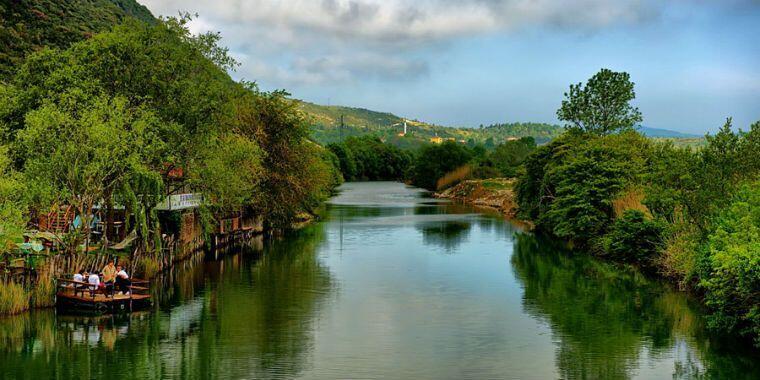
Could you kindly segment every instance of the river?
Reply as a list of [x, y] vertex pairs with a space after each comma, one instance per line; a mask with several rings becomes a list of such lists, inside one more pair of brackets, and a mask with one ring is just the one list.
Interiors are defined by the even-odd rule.
[[239, 249], [218, 258], [206, 257], [181, 264], [156, 283], [154, 310], [118, 317], [78, 317], [58, 315], [51, 309], [0, 319], [0, 377], [33, 379], [60, 378], [278, 378], [333, 379], [337, 378], [388, 379], [581, 378], [760, 378], [760, 358], [755, 351], [710, 337], [698, 306], [681, 293], [632, 271], [568, 252], [549, 241], [538, 239], [497, 215], [425, 197], [424, 192], [396, 183], [347, 183], [326, 208], [323, 220], [284, 238]]

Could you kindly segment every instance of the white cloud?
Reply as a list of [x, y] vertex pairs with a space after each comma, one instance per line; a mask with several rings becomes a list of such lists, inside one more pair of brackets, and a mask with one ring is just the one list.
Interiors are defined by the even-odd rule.
[[656, 17], [657, 9], [647, 0], [415, 0], [201, 0], [190, 2], [178, 0], [142, 0], [155, 14], [174, 15], [181, 10], [201, 15], [190, 25], [193, 32], [212, 30], [222, 32], [224, 41], [241, 60], [240, 74], [251, 80], [265, 78], [278, 86], [298, 84], [317, 84], [329, 81], [350, 81], [358, 79], [408, 80], [428, 73], [428, 64], [415, 56], [416, 51], [434, 46], [443, 46], [454, 39], [490, 33], [499, 33], [527, 27], [545, 27], [588, 32], [615, 25], [637, 23]]

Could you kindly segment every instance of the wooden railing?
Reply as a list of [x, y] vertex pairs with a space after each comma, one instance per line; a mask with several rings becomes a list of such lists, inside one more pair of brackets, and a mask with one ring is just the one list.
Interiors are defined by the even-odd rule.
[[[59, 278], [60, 279], [56, 279], [56, 288], [60, 290], [72, 290], [75, 297], [79, 294], [81, 294], [83, 298], [87, 292], [93, 300], [97, 294], [103, 294], [104, 296], [113, 298], [114, 292], [117, 291], [115, 282], [112, 286], [104, 288], [85, 282]], [[145, 280], [133, 279], [128, 287], [130, 297], [135, 294], [149, 294], [149, 281]]]

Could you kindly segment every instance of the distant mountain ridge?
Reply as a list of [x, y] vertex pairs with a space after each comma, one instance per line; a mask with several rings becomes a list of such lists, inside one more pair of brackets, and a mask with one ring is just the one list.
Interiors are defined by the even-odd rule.
[[148, 9], [134, 0], [14, 0], [0, 2], [0, 80], [7, 78], [29, 53], [46, 47], [65, 48], [98, 32], [107, 30], [127, 18], [133, 18], [147, 22], [152, 22], [156, 20]]
[[655, 128], [642, 126], [638, 130], [643, 134], [648, 137], [669, 138], [699, 138], [704, 137], [701, 135], [691, 134], [665, 129]]

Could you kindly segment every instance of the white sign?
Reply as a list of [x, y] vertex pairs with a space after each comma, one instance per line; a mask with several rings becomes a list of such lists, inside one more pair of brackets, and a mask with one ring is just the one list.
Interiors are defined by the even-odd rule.
[[169, 210], [179, 210], [199, 207], [203, 200], [203, 196], [199, 193], [187, 193], [185, 194], [179, 194], [171, 195], [164, 199], [164, 201], [158, 204], [156, 208], [158, 210], [166, 211]]

